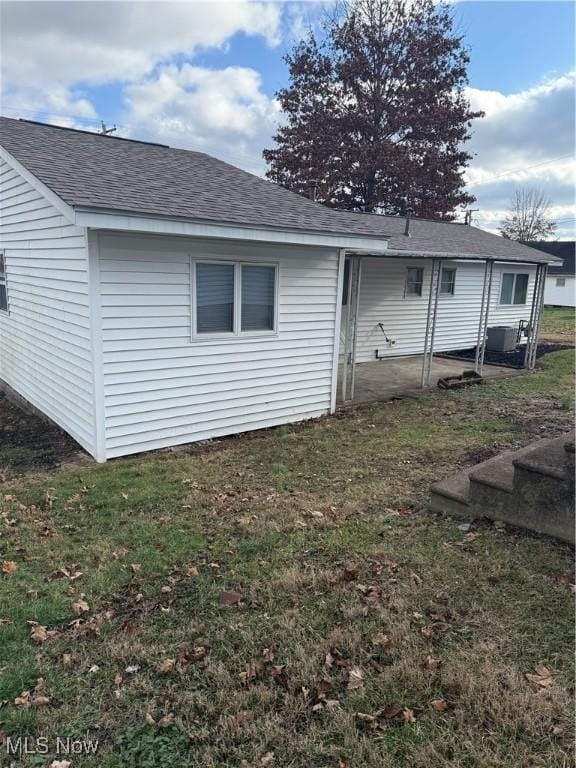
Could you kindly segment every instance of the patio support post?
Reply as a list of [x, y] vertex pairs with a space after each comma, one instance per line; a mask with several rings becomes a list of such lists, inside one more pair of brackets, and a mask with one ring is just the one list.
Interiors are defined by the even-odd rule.
[[360, 292], [362, 265], [362, 259], [359, 257], [355, 257], [355, 287], [354, 294], [352, 299], [353, 303], [353, 330], [351, 354], [351, 373], [350, 396], [350, 400], [354, 400], [355, 392], [356, 364], [357, 336], [358, 315], [359, 309]]
[[[361, 259], [357, 257], [350, 257], [347, 303], [347, 311], [345, 339], [344, 362], [342, 376], [342, 402], [353, 400], [355, 387], [357, 326], [359, 303], [361, 267]], [[348, 375], [349, 369], [351, 373], [350, 380], [350, 389], [348, 393]]]
[[352, 281], [351, 276], [353, 260], [350, 258], [347, 292], [346, 319], [344, 339], [344, 356], [342, 374], [342, 401], [346, 403], [347, 397], [348, 363], [350, 352], [350, 319], [351, 309], [352, 287]]
[[536, 358], [539, 326], [543, 307], [547, 268], [547, 264], [538, 264], [536, 272], [529, 325], [529, 329], [524, 360], [524, 367], [530, 370], [534, 369]]
[[438, 303], [441, 280], [442, 260], [438, 259], [433, 259], [430, 281], [430, 285], [427, 318], [424, 345], [424, 351], [421, 381], [421, 387], [426, 389], [430, 384], [434, 346], [434, 342], [438, 308]]
[[487, 260], [485, 267], [484, 284], [480, 312], [476, 351], [475, 364], [475, 372], [482, 376], [486, 344], [486, 338], [488, 325], [493, 277], [493, 261]]

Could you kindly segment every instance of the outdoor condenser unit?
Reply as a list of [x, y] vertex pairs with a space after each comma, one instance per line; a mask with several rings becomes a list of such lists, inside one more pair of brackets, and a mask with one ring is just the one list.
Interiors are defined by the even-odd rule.
[[511, 352], [515, 350], [517, 343], [517, 330], [515, 327], [503, 326], [492, 326], [487, 329], [486, 349], [501, 352]]

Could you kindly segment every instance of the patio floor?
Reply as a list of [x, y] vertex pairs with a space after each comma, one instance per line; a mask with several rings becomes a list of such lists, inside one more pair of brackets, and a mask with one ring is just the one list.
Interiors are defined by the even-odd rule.
[[[422, 356], [390, 358], [356, 365], [356, 381], [354, 402], [378, 400], [385, 400], [400, 395], [414, 392], [420, 389], [422, 366]], [[473, 370], [474, 365], [464, 360], [456, 360], [433, 357], [431, 388], [435, 388], [439, 378], [461, 374], [465, 370]], [[485, 378], [500, 378], [521, 375], [526, 371], [505, 367], [485, 364], [483, 374]], [[341, 405], [341, 369], [339, 379], [338, 399]]]

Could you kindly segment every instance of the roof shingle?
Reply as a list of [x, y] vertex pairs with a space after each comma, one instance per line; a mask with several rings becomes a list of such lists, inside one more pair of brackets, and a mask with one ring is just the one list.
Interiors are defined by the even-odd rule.
[[26, 121], [0, 117], [0, 145], [30, 172], [73, 208], [123, 212], [267, 228], [367, 237], [388, 241], [389, 249], [409, 255], [441, 254], [471, 258], [492, 258], [526, 262], [555, 261], [554, 257], [467, 225], [418, 219], [412, 219], [409, 238], [404, 235], [405, 218], [343, 211], [331, 209], [203, 153]]

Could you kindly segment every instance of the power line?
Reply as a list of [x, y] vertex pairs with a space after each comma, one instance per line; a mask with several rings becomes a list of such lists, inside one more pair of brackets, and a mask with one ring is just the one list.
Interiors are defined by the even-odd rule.
[[485, 178], [480, 181], [468, 184], [470, 186], [477, 186], [515, 173], [519, 173], [528, 170], [555, 162], [572, 157], [572, 154], [567, 154], [562, 156], [521, 168], [512, 169], [502, 173]]

